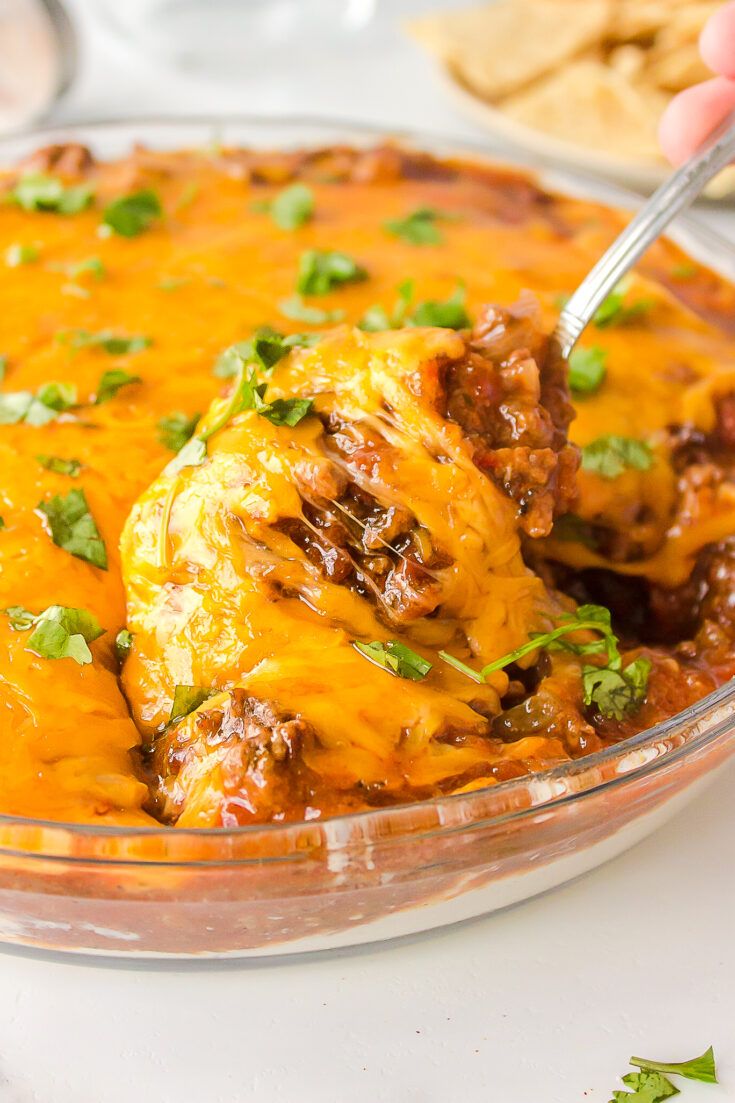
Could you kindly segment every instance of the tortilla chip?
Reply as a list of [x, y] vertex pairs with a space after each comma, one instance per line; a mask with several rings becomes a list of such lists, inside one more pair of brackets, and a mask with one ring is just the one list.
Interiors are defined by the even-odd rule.
[[504, 101], [500, 110], [519, 123], [579, 146], [622, 158], [632, 158], [644, 162], [660, 162], [661, 156], [657, 141], [657, 123], [668, 98], [655, 89], [635, 86], [619, 73], [598, 61], [583, 59], [566, 65], [563, 69]]
[[415, 37], [453, 69], [464, 83], [481, 96], [490, 100], [497, 100], [529, 84], [555, 69], [599, 40], [611, 21], [612, 0], [499, 0], [498, 3], [428, 16], [412, 22], [410, 28]]
[[694, 84], [708, 79], [713, 75], [702, 61], [696, 41], [676, 46], [672, 49], [652, 51], [645, 69], [645, 78], [660, 88], [674, 93], [689, 87]]

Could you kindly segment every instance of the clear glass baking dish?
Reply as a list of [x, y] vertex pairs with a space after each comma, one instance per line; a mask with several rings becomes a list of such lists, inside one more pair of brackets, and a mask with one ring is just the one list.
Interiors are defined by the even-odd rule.
[[[55, 950], [132, 957], [249, 957], [322, 950], [381, 940], [442, 926], [513, 904], [571, 879], [617, 855], [657, 828], [711, 781], [735, 748], [735, 681], [685, 711], [619, 745], [555, 769], [466, 794], [302, 824], [210, 830], [100, 828], [0, 816], [0, 942]], [[82, 141], [103, 157], [123, 155], [136, 140], [156, 148], [201, 147], [212, 141], [271, 149], [343, 143], [365, 147], [386, 136], [372, 129], [302, 120], [208, 119], [101, 123], [36, 132], [0, 142], [0, 165], [7, 165], [49, 141]], [[622, 207], [635, 207], [636, 197], [595, 179], [542, 169], [528, 160], [511, 163], [536, 173], [544, 187]], [[683, 221], [671, 235], [699, 261], [735, 278], [735, 252], [710, 231]], [[399, 142], [438, 154], [482, 156], [482, 148], [424, 135], [399, 134]]]

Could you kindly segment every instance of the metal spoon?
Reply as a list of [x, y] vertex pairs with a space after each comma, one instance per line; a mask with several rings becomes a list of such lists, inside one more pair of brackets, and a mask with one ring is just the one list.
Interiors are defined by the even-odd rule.
[[695, 200], [709, 181], [723, 168], [735, 158], [735, 115], [730, 115], [706, 138], [692, 158], [676, 171], [658, 188], [590, 271], [566, 304], [559, 318], [553, 337], [564, 357], [568, 357], [580, 336], [599, 306], [640, 257], [647, 250], [679, 212]]

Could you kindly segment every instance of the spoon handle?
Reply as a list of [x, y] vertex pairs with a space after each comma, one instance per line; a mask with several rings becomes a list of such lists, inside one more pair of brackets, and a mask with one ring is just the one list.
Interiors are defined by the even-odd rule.
[[710, 180], [735, 157], [735, 115], [731, 112], [705, 140], [694, 155], [656, 190], [590, 271], [566, 304], [560, 316], [554, 336], [563, 356], [567, 357], [601, 303], [680, 211], [696, 199]]

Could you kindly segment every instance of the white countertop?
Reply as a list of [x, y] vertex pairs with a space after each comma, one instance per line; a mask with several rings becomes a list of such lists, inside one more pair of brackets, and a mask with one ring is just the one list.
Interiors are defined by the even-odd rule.
[[[422, 938], [333, 956], [239, 965], [136, 968], [0, 953], [0, 1103], [318, 1103], [607, 1103], [632, 1052], [665, 1059], [689, 1058], [714, 1043], [724, 1087], [683, 1083], [682, 1103], [735, 1101], [735, 878], [734, 767], [672, 823], [633, 851], [571, 885], [500, 914]], [[365, 53], [323, 66], [315, 49], [310, 60], [228, 84], [172, 75], [110, 37], [97, 23], [93, 0], [75, 0], [87, 48], [79, 81], [54, 116], [58, 121], [153, 112], [299, 112], [414, 126], [476, 138], [481, 134], [446, 103], [425, 60], [384, 19]], [[421, 4], [384, 1], [383, 12], [421, 8]], [[730, 233], [733, 218], [708, 214], [708, 219]], [[372, 66], [380, 54], [380, 80]]]

